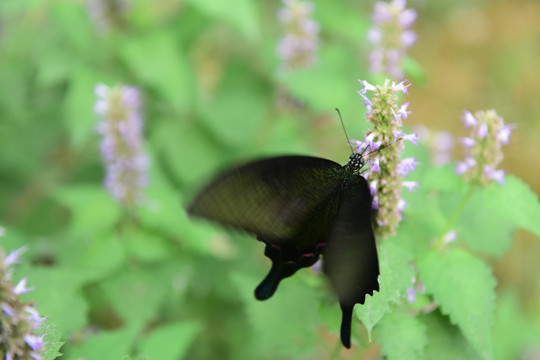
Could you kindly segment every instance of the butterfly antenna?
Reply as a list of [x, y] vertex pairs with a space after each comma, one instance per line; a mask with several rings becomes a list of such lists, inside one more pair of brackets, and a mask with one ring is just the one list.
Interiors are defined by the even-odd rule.
[[[402, 136], [394, 141], [386, 144], [385, 145], [378, 148], [377, 149], [370, 152], [366, 154], [365, 155], [366, 157], [374, 153], [379, 152], [379, 151], [384, 149], [392, 145], [393, 145], [399, 141], [401, 141], [403, 140]], [[361, 155], [364, 156], [364, 151], [363, 151]], [[367, 148], [368, 147], [364, 148], [367, 149]]]
[[344, 125], [340, 111], [338, 108], [335, 108], [338, 114], [342, 128], [346, 137], [348, 143], [351, 149], [351, 152], [354, 153], [355, 151], [352, 146], [345, 127]]

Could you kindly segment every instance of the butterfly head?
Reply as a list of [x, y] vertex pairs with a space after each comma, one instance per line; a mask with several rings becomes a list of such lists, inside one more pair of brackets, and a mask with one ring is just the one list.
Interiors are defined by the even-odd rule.
[[362, 153], [354, 153], [350, 155], [350, 159], [349, 164], [354, 170], [360, 170], [365, 164], [365, 160]]

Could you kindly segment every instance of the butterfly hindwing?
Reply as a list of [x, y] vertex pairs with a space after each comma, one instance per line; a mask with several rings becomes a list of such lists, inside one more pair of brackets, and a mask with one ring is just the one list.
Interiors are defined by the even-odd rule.
[[332, 161], [315, 157], [297, 156], [283, 156], [256, 161], [232, 169], [219, 176], [198, 194], [188, 209], [189, 214], [206, 218], [226, 225], [253, 233], [262, 238], [279, 243], [285, 242], [299, 232], [312, 214], [336, 189], [339, 185], [342, 166]]
[[353, 307], [357, 303], [364, 304], [365, 296], [379, 290], [378, 276], [379, 272], [379, 267], [375, 239], [371, 223], [371, 198], [369, 188], [366, 180], [360, 176], [353, 174], [348, 182], [344, 184], [341, 205], [335, 218], [328, 243], [323, 252], [323, 271], [329, 278], [337, 294], [343, 314], [341, 330], [341, 337], [343, 345], [349, 348], [350, 344], [351, 319]]

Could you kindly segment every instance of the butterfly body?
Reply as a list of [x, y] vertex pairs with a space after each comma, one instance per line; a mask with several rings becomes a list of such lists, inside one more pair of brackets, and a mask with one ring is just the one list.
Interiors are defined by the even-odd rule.
[[352, 310], [356, 303], [364, 304], [365, 296], [379, 290], [378, 280], [379, 270], [374, 236], [371, 224], [371, 196], [367, 182], [359, 173], [364, 163], [361, 154], [352, 154], [348, 164], [342, 166], [332, 161], [315, 157], [297, 156], [287, 156], [264, 159], [231, 169], [219, 176], [198, 194], [188, 209], [190, 214], [211, 220], [252, 233], [266, 245], [265, 255], [272, 260], [271, 270], [255, 291], [256, 299], [267, 300], [276, 290], [281, 280], [292, 275], [301, 268], [312, 266], [323, 254], [323, 272], [328, 276], [337, 295], [343, 312], [341, 339], [345, 347], [350, 347], [350, 333]]

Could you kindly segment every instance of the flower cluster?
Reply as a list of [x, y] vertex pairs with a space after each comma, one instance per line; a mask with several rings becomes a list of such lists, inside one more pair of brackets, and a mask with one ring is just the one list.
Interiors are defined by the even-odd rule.
[[285, 7], [281, 8], [278, 13], [278, 18], [284, 26], [284, 35], [278, 46], [278, 54], [282, 61], [284, 69], [295, 69], [308, 67], [316, 64], [316, 52], [318, 45], [318, 41], [319, 25], [309, 17], [314, 9], [314, 4], [306, 1], [292, 0], [283, 0]]
[[10, 266], [17, 262], [21, 253], [25, 251], [25, 247], [12, 251], [7, 257], [0, 247], [0, 358], [5, 359], [29, 359], [42, 360], [41, 354], [44, 349], [44, 335], [36, 335], [38, 330], [44, 319], [39, 314], [31, 303], [25, 303], [20, 301], [19, 296], [32, 290], [32, 288], [26, 288], [27, 278], [21, 279], [15, 287], [12, 283], [12, 273]]
[[101, 84], [96, 86], [95, 92], [98, 97], [94, 110], [100, 118], [97, 130], [103, 137], [101, 145], [101, 153], [107, 168], [105, 187], [118, 201], [130, 208], [140, 201], [142, 197], [142, 188], [148, 185], [148, 178], [149, 158], [143, 150], [142, 127], [142, 121], [140, 111], [140, 98], [138, 90], [134, 87], [122, 86], [117, 86], [113, 89]]
[[414, 126], [420, 138], [430, 152], [432, 163], [437, 166], [445, 164], [451, 161], [451, 151], [454, 145], [454, 139], [451, 133], [444, 131], [433, 131], [422, 125]]
[[493, 110], [479, 111], [473, 114], [467, 111], [464, 114], [464, 122], [466, 127], [470, 128], [470, 137], [461, 138], [460, 141], [466, 149], [466, 156], [464, 162], [459, 162], [456, 168], [456, 173], [464, 176], [467, 181], [484, 186], [494, 181], [504, 184], [504, 171], [495, 169], [503, 158], [502, 146], [508, 143], [512, 131], [513, 125], [505, 125], [503, 119]]
[[368, 40], [374, 47], [370, 55], [370, 64], [371, 70], [375, 73], [383, 73], [397, 79], [402, 79], [404, 75], [402, 68], [402, 63], [407, 49], [415, 43], [417, 36], [415, 32], [409, 29], [415, 21], [417, 14], [413, 9], [405, 9], [406, 4], [406, 0], [394, 0], [390, 3], [380, 1], [376, 2], [373, 15], [374, 27], [369, 30], [368, 35]]
[[109, 31], [113, 28], [121, 26], [123, 16], [128, 7], [128, 3], [124, 0], [87, 0], [87, 6], [89, 14], [94, 23], [97, 30], [102, 33], [105, 33]]
[[[377, 150], [377, 156], [374, 160], [370, 160], [371, 166], [367, 175], [373, 197], [373, 207], [375, 211], [375, 231], [377, 235], [384, 237], [390, 234], [394, 234], [405, 206], [405, 202], [401, 197], [402, 188], [406, 187], [409, 191], [420, 185], [416, 182], [403, 180], [415, 167], [418, 163], [415, 158], [407, 158], [400, 160], [401, 153], [404, 148], [404, 141], [407, 140], [416, 145], [417, 134], [404, 134], [401, 129], [402, 125], [402, 120], [406, 119], [411, 112], [407, 110], [409, 103], [399, 105], [397, 93], [401, 91], [405, 95], [409, 86], [405, 81], [398, 83], [386, 80], [383, 86], [373, 86], [366, 81], [358, 80], [365, 86], [359, 93], [365, 101], [367, 109], [367, 120], [374, 125], [374, 129], [369, 131], [363, 142], [355, 140], [352, 142], [357, 145], [356, 151], [362, 153], [368, 146], [371, 152]], [[367, 96], [368, 90], [373, 92], [371, 99]]]

